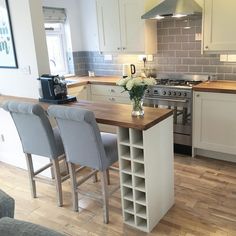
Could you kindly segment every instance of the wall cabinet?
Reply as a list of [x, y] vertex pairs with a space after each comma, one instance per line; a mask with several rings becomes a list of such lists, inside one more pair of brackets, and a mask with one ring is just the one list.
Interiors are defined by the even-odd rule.
[[235, 155], [236, 153], [236, 94], [215, 93], [199, 92], [194, 92], [193, 115], [193, 144], [194, 148], [197, 148], [212, 151]]
[[226, 1], [218, 0], [205, 0], [204, 7], [204, 35], [203, 50], [206, 52], [225, 52], [225, 53], [229, 52], [236, 51], [236, 32], [231, 25], [236, 21], [236, 16], [235, 12], [236, 6], [236, 0], [224, 0]]
[[156, 29], [157, 31], [156, 21], [146, 20], [146, 21], [141, 19], [141, 15], [144, 14], [145, 8], [145, 1], [141, 0], [97, 0], [97, 16], [98, 26], [99, 40], [100, 50], [103, 52], [110, 52], [133, 53], [138, 53], [153, 54], [157, 52], [156, 44], [157, 46], [157, 38]]

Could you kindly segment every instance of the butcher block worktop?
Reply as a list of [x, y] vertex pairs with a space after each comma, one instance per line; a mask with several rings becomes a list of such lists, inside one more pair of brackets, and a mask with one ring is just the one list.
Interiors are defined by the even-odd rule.
[[193, 86], [193, 90], [195, 91], [204, 92], [210, 92], [221, 93], [225, 93], [236, 94], [236, 81], [231, 81], [218, 80], [214, 81], [209, 81], [201, 83], [195, 86]]
[[[111, 125], [128, 128], [132, 128], [140, 130], [146, 130], [165, 119], [172, 115], [172, 110], [166, 109], [162, 109], [146, 107], [144, 109], [145, 113], [144, 117], [140, 118], [132, 117], [131, 114], [131, 106], [123, 104], [110, 104], [106, 103], [89, 101], [85, 100], [79, 100], [78, 102], [74, 102], [63, 105], [74, 107], [77, 107], [87, 109], [93, 111], [95, 115], [97, 122], [99, 123]], [[52, 104], [44, 103], [40, 102], [36, 99], [8, 96], [0, 95], [0, 105], [7, 100], [13, 100], [18, 101], [33, 102], [38, 103], [43, 106], [45, 110]]]
[[73, 80], [74, 82], [70, 84], [67, 85], [69, 88], [78, 86], [88, 84], [93, 84], [110, 85], [116, 85], [116, 82], [122, 78], [118, 76], [109, 77], [111, 76], [104, 76], [88, 77], [89, 76], [80, 77], [74, 76], [76, 77], [70, 77], [65, 79], [68, 80]]

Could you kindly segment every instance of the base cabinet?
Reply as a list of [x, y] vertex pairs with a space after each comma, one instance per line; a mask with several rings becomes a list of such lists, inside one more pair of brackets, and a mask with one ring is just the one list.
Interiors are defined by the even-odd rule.
[[87, 100], [88, 98], [88, 90], [87, 85], [80, 85], [82, 86], [77, 86], [69, 88], [68, 89], [68, 94], [72, 96], [74, 96], [78, 99], [77, 100], [81, 99], [83, 100]]
[[217, 93], [199, 92], [194, 91], [194, 95], [193, 114], [193, 147], [206, 150], [234, 155], [236, 154], [236, 95], [234, 94]]
[[[91, 100], [94, 101], [99, 101], [104, 102], [115, 103], [130, 104], [130, 101], [129, 96], [127, 92], [123, 92], [123, 88], [114, 85], [96, 85], [92, 84], [90, 88], [91, 92]], [[99, 126], [100, 130], [105, 132], [116, 133], [116, 128], [115, 126], [99, 124]]]

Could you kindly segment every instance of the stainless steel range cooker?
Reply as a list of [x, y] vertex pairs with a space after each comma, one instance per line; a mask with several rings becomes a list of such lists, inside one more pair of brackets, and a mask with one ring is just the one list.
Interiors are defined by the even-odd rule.
[[145, 94], [144, 101], [144, 105], [152, 107], [166, 108], [173, 109], [174, 113], [173, 115], [174, 125], [174, 142], [179, 149], [187, 147], [188, 152], [187, 153], [191, 154], [192, 140], [192, 86], [200, 83], [204, 81], [208, 80], [208, 76], [202, 75], [175, 75], [169, 76], [165, 75], [161, 79], [157, 79], [157, 84], [148, 88]]

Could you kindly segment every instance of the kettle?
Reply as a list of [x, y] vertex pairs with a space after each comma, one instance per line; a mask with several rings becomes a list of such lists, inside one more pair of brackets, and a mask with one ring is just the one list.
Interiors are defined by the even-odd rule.
[[123, 64], [123, 72], [122, 74], [123, 78], [130, 77], [136, 73], [136, 69], [134, 64]]

